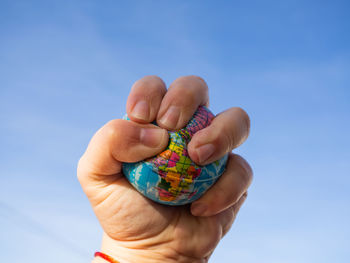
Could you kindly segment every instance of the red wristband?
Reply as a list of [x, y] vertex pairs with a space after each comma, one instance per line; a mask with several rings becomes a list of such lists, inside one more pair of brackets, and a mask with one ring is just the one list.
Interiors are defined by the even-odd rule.
[[100, 257], [111, 263], [120, 263], [120, 262], [112, 258], [112, 257], [105, 254], [101, 252], [95, 252], [94, 256], [96, 257]]

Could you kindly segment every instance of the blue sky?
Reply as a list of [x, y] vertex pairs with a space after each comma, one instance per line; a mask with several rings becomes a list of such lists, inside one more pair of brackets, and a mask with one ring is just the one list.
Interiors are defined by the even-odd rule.
[[131, 84], [144, 75], [157, 74], [169, 84], [180, 75], [193, 74], [202, 76], [209, 84], [212, 110], [217, 113], [231, 106], [240, 106], [250, 114], [252, 124], [251, 135], [248, 141], [236, 151], [251, 163], [255, 176], [248, 198], [231, 231], [222, 241], [213, 255], [211, 262], [278, 263], [283, 262], [348, 262], [350, 238], [350, 138], [350, 19], [349, 15], [350, 5], [347, 1], [104, 1], [0, 1], [0, 176], [1, 180], [0, 203], [0, 262], [39, 262], [88, 262], [100, 244], [101, 230], [76, 179], [76, 164], [93, 133], [108, 120], [121, 117], [125, 112], [125, 104]]

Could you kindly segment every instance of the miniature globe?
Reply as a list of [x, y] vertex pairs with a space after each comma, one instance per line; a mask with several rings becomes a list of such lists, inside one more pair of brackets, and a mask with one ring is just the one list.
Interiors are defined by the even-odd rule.
[[[219, 160], [204, 166], [197, 165], [190, 158], [187, 150], [187, 146], [194, 134], [198, 131], [210, 125], [214, 116], [205, 106], [200, 106], [195, 113], [187, 125], [183, 129], [173, 132], [169, 130], [169, 143], [166, 149], [158, 155], [136, 163], [123, 163], [123, 173], [131, 184], [142, 194], [152, 200], [162, 204], [173, 205], [182, 205], [190, 203], [198, 199], [214, 184], [224, 171], [226, 166], [228, 155], [226, 155]], [[125, 119], [128, 119], [126, 115]]]

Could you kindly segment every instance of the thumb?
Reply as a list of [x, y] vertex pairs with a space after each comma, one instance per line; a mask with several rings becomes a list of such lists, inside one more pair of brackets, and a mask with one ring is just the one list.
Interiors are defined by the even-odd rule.
[[151, 124], [140, 124], [132, 121], [122, 120], [113, 120], [111, 124], [111, 134], [114, 145], [111, 153], [115, 159], [121, 162], [134, 162], [142, 160], [155, 155], [162, 151], [167, 145], [169, 137], [167, 131], [155, 125]]
[[88, 181], [92, 178], [97, 179], [99, 175], [107, 176], [121, 173], [121, 162], [134, 162], [142, 160], [155, 155], [162, 151], [167, 146], [169, 137], [166, 130], [151, 124], [141, 124], [126, 120], [117, 119], [109, 122], [96, 132], [89, 144], [86, 151], [81, 158], [78, 165], [78, 177], [81, 183]]

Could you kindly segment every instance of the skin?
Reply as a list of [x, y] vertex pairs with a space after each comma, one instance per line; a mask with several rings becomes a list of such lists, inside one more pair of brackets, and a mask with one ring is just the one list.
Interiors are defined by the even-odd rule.
[[[230, 152], [245, 141], [249, 134], [250, 124], [249, 118], [245, 111], [236, 107], [228, 109], [216, 116], [211, 125], [195, 134], [188, 146], [189, 154], [192, 160], [201, 165], [213, 162], [229, 152], [227, 168], [216, 184], [205, 193], [201, 198], [190, 205], [175, 207], [161, 205], [147, 199], [137, 192], [128, 182], [123, 175], [121, 169], [121, 162], [136, 162], [155, 155], [164, 150], [168, 143], [167, 130], [177, 130], [185, 126], [199, 105], [209, 105], [208, 86], [202, 78], [195, 76], [187, 76], [176, 79], [167, 90], [163, 81], [158, 76], [147, 76], [134, 83], [127, 101], [127, 113], [131, 121], [116, 119], [109, 122], [99, 129], [90, 141], [86, 151], [79, 161], [77, 172], [78, 178], [104, 231], [101, 251], [123, 262], [207, 262], [221, 238], [227, 233], [247, 195], [247, 190], [252, 180], [252, 170], [248, 163], [241, 157]], [[95, 258], [93, 262], [106, 262], [100, 258]], [[155, 119], [160, 127], [151, 124]]]

